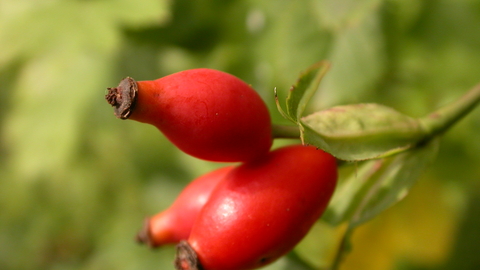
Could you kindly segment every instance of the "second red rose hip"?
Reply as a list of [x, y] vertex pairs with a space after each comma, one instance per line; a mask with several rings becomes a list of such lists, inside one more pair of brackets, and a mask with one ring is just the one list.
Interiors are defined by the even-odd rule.
[[193, 226], [188, 242], [181, 242], [178, 247], [176, 266], [178, 270], [242, 270], [253, 269], [269, 264], [292, 249], [306, 234], [325, 209], [333, 193], [337, 179], [337, 170], [336, 159], [328, 153], [309, 147], [299, 145], [281, 148], [271, 152], [262, 159], [245, 163], [235, 168], [225, 177], [212, 192], [208, 201], [199, 214]]

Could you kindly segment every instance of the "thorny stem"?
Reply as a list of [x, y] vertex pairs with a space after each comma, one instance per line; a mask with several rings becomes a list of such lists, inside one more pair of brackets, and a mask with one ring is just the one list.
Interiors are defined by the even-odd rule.
[[437, 110], [425, 117], [420, 118], [419, 120], [427, 132], [427, 136], [424, 140], [428, 140], [447, 131], [450, 127], [476, 107], [480, 101], [480, 84], [478, 84], [461, 97], [455, 101]]

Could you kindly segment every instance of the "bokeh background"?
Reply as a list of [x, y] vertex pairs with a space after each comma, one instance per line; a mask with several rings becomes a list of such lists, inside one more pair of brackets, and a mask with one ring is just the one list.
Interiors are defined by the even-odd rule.
[[[243, 0], [0, 0], [0, 269], [49, 269], [62, 270], [85, 269], [173, 269], [174, 248], [167, 247], [152, 251], [135, 243], [134, 236], [146, 217], [166, 208], [190, 180], [223, 164], [197, 160], [178, 151], [154, 127], [132, 121], [118, 121], [103, 98], [107, 87], [115, 87], [122, 78], [130, 76], [138, 80], [151, 80], [180, 70], [202, 67], [219, 69], [233, 74], [252, 84], [268, 104], [275, 123], [284, 123], [275, 108], [272, 89], [277, 88], [282, 100], [301, 71], [319, 60], [328, 59], [333, 65], [308, 109], [313, 111], [335, 105], [365, 102], [383, 103], [411, 116], [421, 116], [455, 99], [480, 81], [480, 0], [307, 0], [289, 1]], [[340, 269], [400, 269], [405, 270], [480, 269], [480, 109], [476, 109], [444, 135], [438, 157], [405, 199], [356, 231], [353, 236], [352, 250]], [[320, 221], [293, 253], [265, 269], [322, 269], [329, 264], [341, 228], [331, 228]], [[277, 145], [296, 141], [278, 141]]]

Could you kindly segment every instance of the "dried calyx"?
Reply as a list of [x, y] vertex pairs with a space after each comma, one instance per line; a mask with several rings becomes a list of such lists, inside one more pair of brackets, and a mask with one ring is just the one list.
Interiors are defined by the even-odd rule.
[[150, 229], [150, 218], [146, 218], [144, 222], [144, 225], [142, 229], [137, 233], [136, 237], [136, 241], [141, 244], [145, 244], [151, 248], [154, 248], [158, 245], [155, 245], [154, 241], [153, 241]]
[[131, 77], [127, 77], [121, 81], [117, 87], [113, 88], [107, 88], [108, 92], [105, 96], [105, 98], [110, 105], [114, 108], [114, 113], [116, 117], [122, 119], [126, 119], [130, 116], [136, 101], [138, 90], [137, 82]]
[[200, 263], [197, 256], [196, 252], [193, 249], [188, 243], [187, 241], [181, 241], [177, 246], [177, 254], [175, 260], [175, 268], [178, 270], [203, 270], [203, 268]]

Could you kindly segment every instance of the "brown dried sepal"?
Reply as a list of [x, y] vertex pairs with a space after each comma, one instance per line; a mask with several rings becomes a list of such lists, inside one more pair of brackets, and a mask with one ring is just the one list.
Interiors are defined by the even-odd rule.
[[137, 233], [136, 237], [136, 241], [141, 244], [144, 244], [151, 248], [159, 247], [157, 246], [159, 245], [155, 245], [153, 240], [150, 228], [150, 218], [146, 218], [144, 222], [143, 228]]
[[131, 77], [127, 77], [121, 81], [117, 87], [113, 88], [107, 88], [108, 92], [105, 96], [105, 98], [110, 105], [114, 108], [114, 113], [117, 118], [123, 119], [127, 119], [131, 114], [137, 98], [138, 88], [137, 82]]
[[194, 249], [189, 245], [187, 241], [181, 241], [177, 246], [177, 252], [174, 264], [175, 264], [175, 268], [178, 270], [203, 270], [203, 267], [201, 265], [197, 255]]

